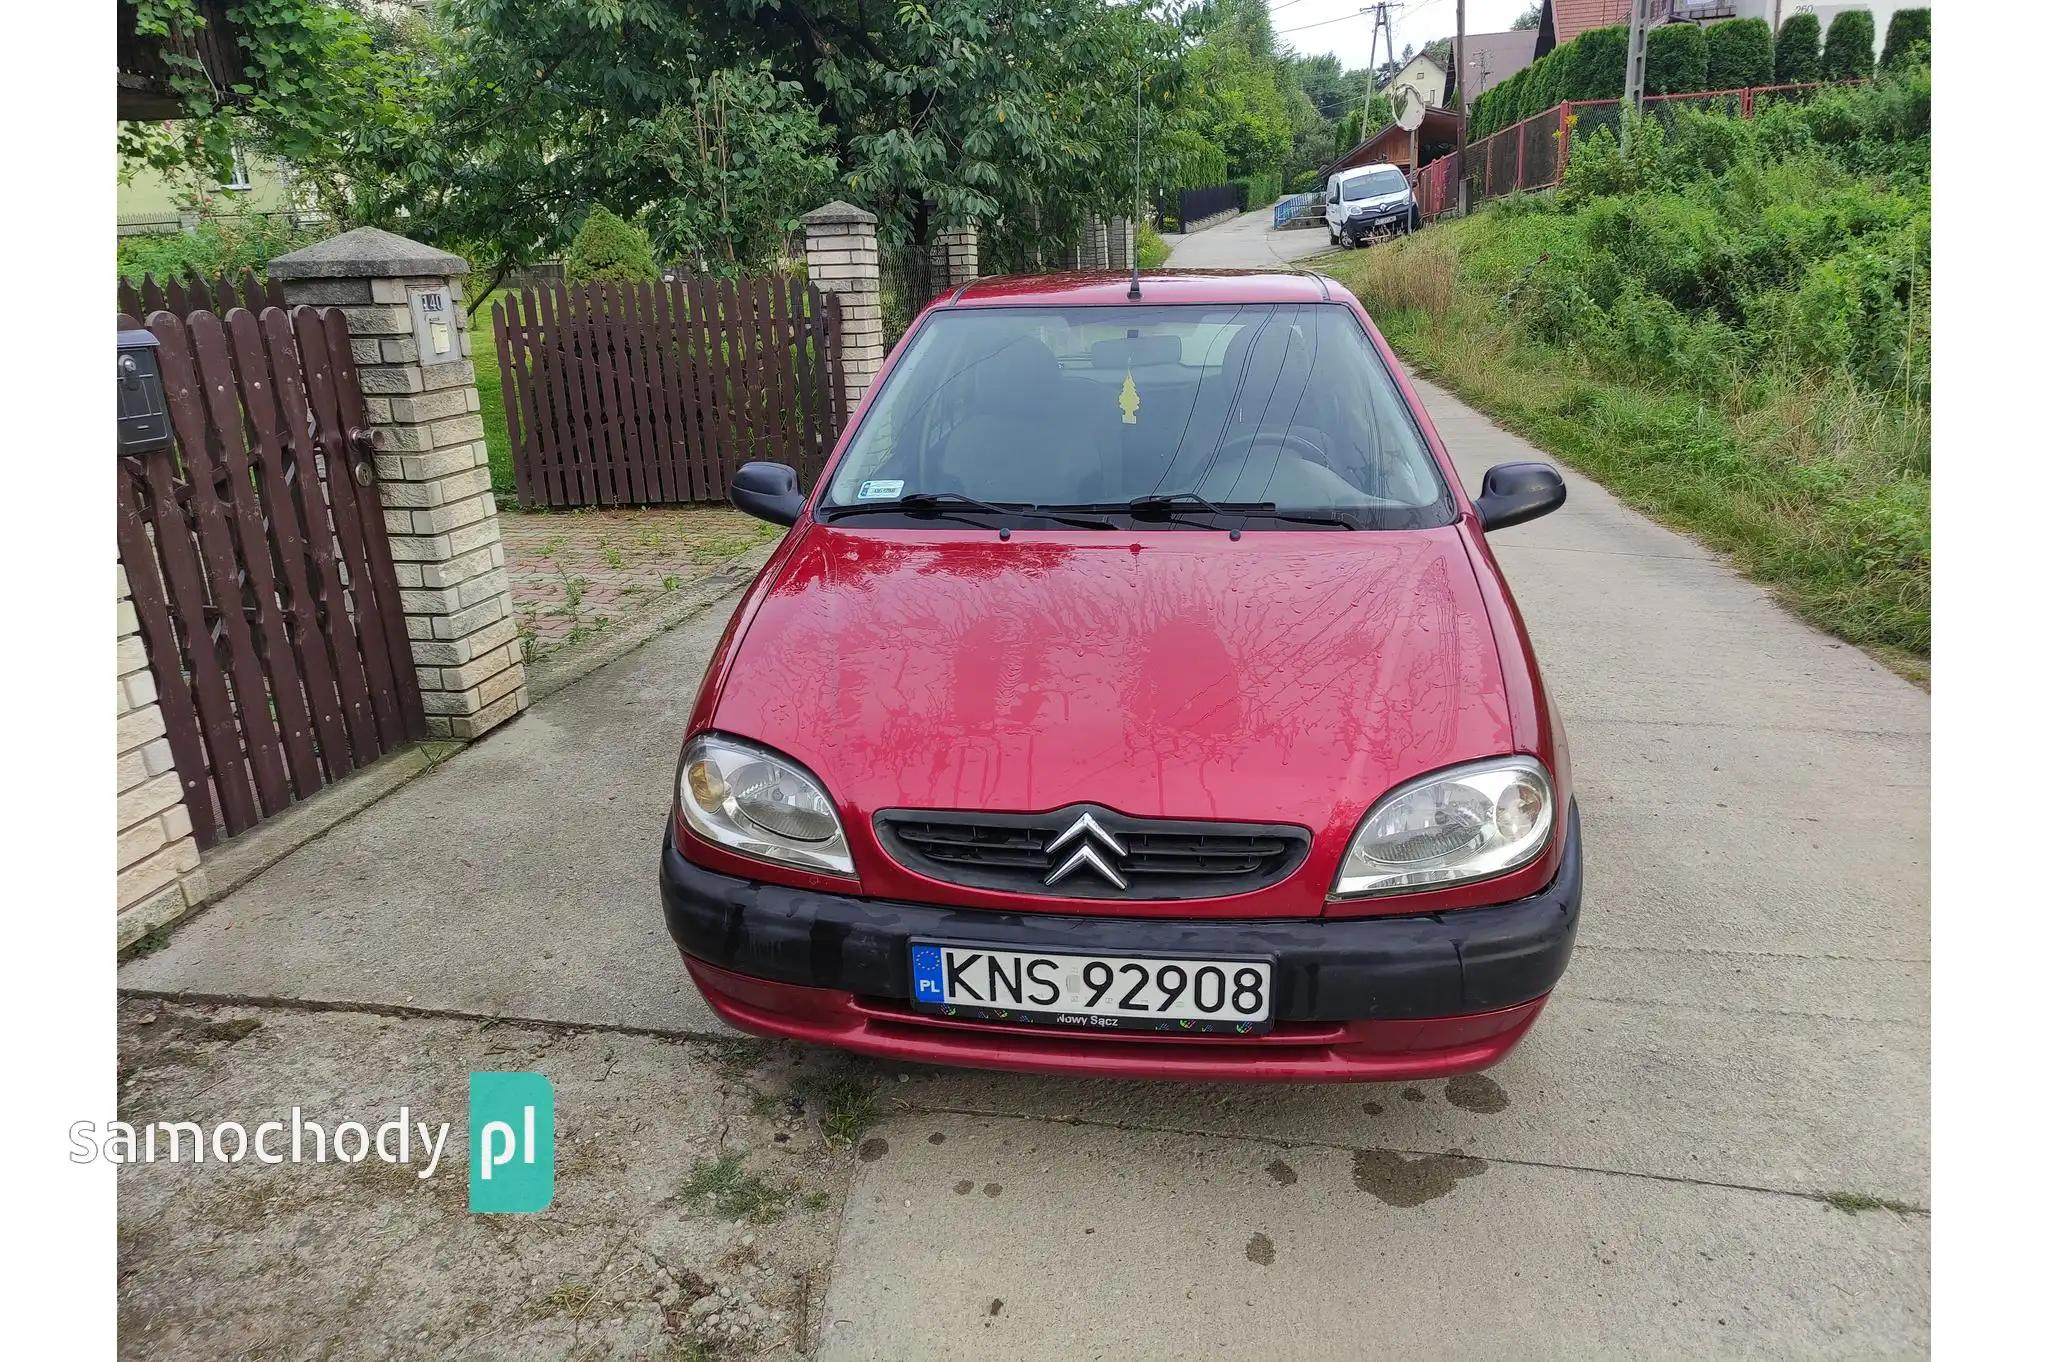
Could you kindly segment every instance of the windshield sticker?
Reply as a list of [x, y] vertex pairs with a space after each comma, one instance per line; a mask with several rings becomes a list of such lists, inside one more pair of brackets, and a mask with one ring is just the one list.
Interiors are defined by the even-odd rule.
[[1122, 424], [1137, 425], [1137, 413], [1140, 406], [1140, 399], [1131, 370], [1127, 367], [1118, 404], [1122, 411]]
[[895, 499], [901, 496], [904, 485], [904, 480], [871, 480], [861, 482], [857, 488], [856, 500]]

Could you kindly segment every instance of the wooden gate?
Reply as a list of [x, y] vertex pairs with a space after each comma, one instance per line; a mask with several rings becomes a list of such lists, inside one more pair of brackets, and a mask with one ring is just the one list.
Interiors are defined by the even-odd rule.
[[840, 300], [787, 275], [735, 280], [694, 277], [656, 283], [537, 287], [510, 293], [493, 305], [505, 413], [518, 497], [528, 507], [679, 503], [723, 500], [729, 476], [743, 462], [759, 459], [792, 464], [805, 486], [815, 479], [845, 422], [839, 379]]
[[195, 838], [202, 848], [245, 829], [425, 732], [424, 715], [371, 461], [369, 433], [346, 325], [339, 309], [303, 307], [149, 314], [175, 437], [175, 447], [118, 457], [117, 538]]

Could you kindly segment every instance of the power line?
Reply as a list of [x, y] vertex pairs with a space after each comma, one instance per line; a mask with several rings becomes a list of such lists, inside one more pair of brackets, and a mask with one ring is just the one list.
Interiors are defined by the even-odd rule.
[[1275, 31], [1276, 36], [1284, 34], [1304, 31], [1362, 17], [1364, 12], [1360, 12], [1310, 24]]

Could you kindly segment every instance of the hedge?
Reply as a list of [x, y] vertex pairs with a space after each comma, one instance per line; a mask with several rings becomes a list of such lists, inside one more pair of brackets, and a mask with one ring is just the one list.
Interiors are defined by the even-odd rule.
[[1780, 84], [1798, 84], [1816, 82], [1821, 78], [1821, 31], [1818, 17], [1811, 13], [1799, 13], [1788, 17], [1781, 26], [1776, 39], [1774, 69], [1776, 82]]
[[1830, 81], [1868, 78], [1873, 72], [1875, 34], [1873, 18], [1867, 10], [1847, 10], [1837, 14], [1828, 26], [1822, 61], [1823, 78]]
[[1898, 69], [1911, 59], [1916, 44], [1927, 44], [1931, 47], [1931, 11], [1925, 8], [1895, 10], [1888, 26], [1880, 64], [1886, 70]]
[[1767, 22], [1760, 18], [1737, 18], [1714, 24], [1707, 29], [1707, 90], [1737, 89], [1771, 84], [1774, 78], [1772, 33]]
[[647, 232], [600, 205], [592, 208], [574, 239], [565, 261], [565, 278], [570, 285], [598, 281], [650, 282], [659, 278]]
[[1481, 138], [1541, 113], [1566, 100], [1619, 99], [1625, 83], [1628, 27], [1621, 25], [1587, 31], [1479, 96], [1474, 103], [1469, 137]]
[[1707, 40], [1705, 32], [1699, 25], [1675, 22], [1652, 29], [1647, 38], [1645, 79], [1647, 92], [1653, 94], [1683, 93], [1707, 88]]

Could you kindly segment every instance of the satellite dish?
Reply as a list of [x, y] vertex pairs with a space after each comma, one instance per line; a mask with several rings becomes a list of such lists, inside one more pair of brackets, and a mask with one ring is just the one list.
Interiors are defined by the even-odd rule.
[[1421, 125], [1425, 114], [1425, 104], [1414, 90], [1404, 87], [1400, 94], [1397, 116], [1397, 125], [1404, 130], [1413, 131]]

